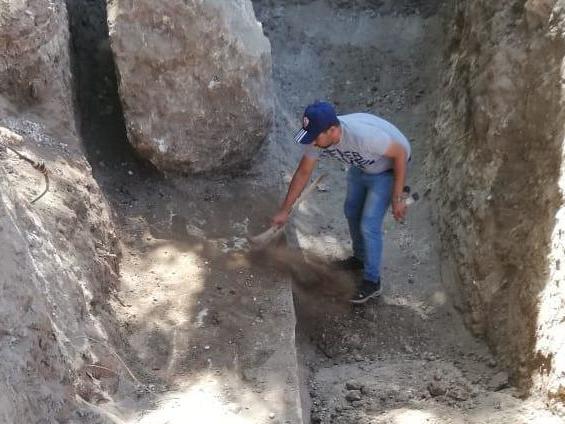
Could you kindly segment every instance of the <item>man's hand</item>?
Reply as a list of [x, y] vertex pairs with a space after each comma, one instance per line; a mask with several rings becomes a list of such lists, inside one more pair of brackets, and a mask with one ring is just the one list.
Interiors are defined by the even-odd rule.
[[406, 215], [407, 206], [404, 199], [402, 198], [394, 198], [393, 201], [392, 206], [392, 210], [393, 216], [398, 222], [403, 221]]
[[301, 160], [293, 176], [285, 199], [276, 215], [272, 219], [272, 227], [280, 227], [286, 224], [294, 204], [297, 200], [308, 182], [311, 176], [316, 163], [317, 159], [304, 155]]
[[285, 225], [288, 220], [289, 216], [289, 212], [285, 210], [281, 210], [272, 218], [272, 223], [270, 224], [274, 227], [280, 227], [284, 225]]

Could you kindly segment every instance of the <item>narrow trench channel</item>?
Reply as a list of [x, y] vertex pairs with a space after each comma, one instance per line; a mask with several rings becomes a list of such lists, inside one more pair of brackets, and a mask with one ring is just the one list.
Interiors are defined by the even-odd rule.
[[[347, 311], [301, 302], [300, 294], [296, 294], [297, 326], [297, 346], [303, 380], [302, 395], [305, 423], [367, 423], [482, 422], [478, 415], [499, 414], [498, 390], [508, 385], [507, 378], [483, 342], [474, 338], [465, 327], [441, 281], [439, 247], [436, 230], [431, 224], [431, 203], [425, 199], [413, 207], [406, 225], [397, 225], [389, 215], [385, 221], [385, 251], [382, 277], [385, 285], [383, 297], [362, 307]], [[325, 99], [335, 103], [338, 113], [371, 112], [394, 123], [410, 138], [414, 155], [408, 183], [417, 191], [424, 192], [427, 186], [425, 162], [438, 101], [435, 91], [440, 85], [443, 43], [447, 41], [443, 26], [446, 3], [409, 1], [303, 2], [271, 2], [254, 0], [255, 10], [272, 45], [273, 71], [279, 104], [289, 114], [299, 116], [305, 105], [316, 99]], [[301, 248], [328, 260], [347, 256], [349, 239], [345, 220], [341, 213], [345, 189], [343, 169], [334, 163], [321, 161], [317, 167], [328, 174], [330, 191], [307, 202], [304, 210], [317, 211], [322, 214], [298, 213], [291, 239]], [[508, 408], [498, 422], [519, 417], [518, 402], [509, 395]], [[304, 16], [316, 17], [305, 22]]]

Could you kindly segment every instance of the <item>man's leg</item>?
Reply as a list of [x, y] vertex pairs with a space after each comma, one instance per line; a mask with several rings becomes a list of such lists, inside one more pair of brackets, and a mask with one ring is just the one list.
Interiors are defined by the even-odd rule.
[[368, 190], [361, 220], [361, 231], [364, 243], [365, 254], [364, 271], [364, 279], [370, 282], [377, 283], [380, 279], [380, 270], [383, 246], [382, 235], [383, 220], [391, 201], [394, 176], [390, 171], [376, 175], [364, 174], [368, 186]]
[[365, 261], [365, 252], [363, 238], [361, 230], [361, 221], [363, 213], [366, 195], [367, 191], [362, 178], [363, 174], [357, 167], [351, 167], [347, 174], [347, 193], [344, 205], [344, 212], [347, 219], [352, 243], [354, 257], [362, 262]]

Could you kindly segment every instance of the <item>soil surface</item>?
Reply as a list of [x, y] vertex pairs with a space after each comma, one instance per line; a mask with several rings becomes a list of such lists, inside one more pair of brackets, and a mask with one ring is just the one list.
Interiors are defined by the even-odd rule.
[[[452, 303], [442, 281], [437, 242], [428, 199], [424, 160], [434, 116], [434, 91], [439, 83], [444, 37], [440, 1], [254, 1], [256, 12], [272, 45], [277, 104], [275, 127], [255, 166], [244, 175], [169, 178], [157, 174], [135, 157], [127, 146], [114, 89], [102, 70], [82, 62], [82, 104], [89, 116], [83, 119], [83, 132], [94, 173], [114, 208], [122, 242], [121, 289], [113, 308], [122, 325], [131, 371], [146, 383], [134, 399], [105, 407], [112, 414], [145, 423], [198, 422], [300, 422], [297, 411], [285, 409], [296, 392], [285, 389], [300, 384], [286, 360], [294, 355], [293, 308], [288, 289], [288, 271], [294, 277], [300, 361], [303, 365], [303, 398], [306, 421], [317, 423], [561, 423], [534, 400], [522, 401], [483, 343], [469, 335]], [[342, 208], [345, 192], [345, 168], [335, 162], [321, 162], [317, 172], [329, 174], [325, 181], [298, 209], [286, 233], [290, 249], [283, 248], [264, 260], [242, 254], [246, 236], [266, 229], [301, 153], [291, 142], [305, 105], [317, 98], [335, 102], [339, 113], [369, 111], [392, 121], [412, 140], [414, 152], [409, 183], [423, 198], [410, 208], [408, 220], [401, 225], [388, 216], [385, 223], [384, 296], [361, 307], [352, 308], [336, 300], [358, 276], [333, 274], [322, 263], [350, 255], [350, 244]], [[276, 369], [280, 378], [278, 391], [264, 392], [276, 383], [265, 379]], [[240, 352], [253, 343], [257, 347], [251, 357], [241, 357]], [[101, 91], [89, 82], [88, 72], [95, 72], [92, 81], [106, 81]], [[255, 394], [242, 396], [242, 382]], [[333, 283], [343, 284], [344, 290], [327, 290]], [[268, 333], [276, 325], [285, 330], [279, 334]], [[128, 394], [110, 393], [118, 400]], [[210, 421], [211, 411], [222, 411]], [[110, 54], [107, 48], [96, 54]]]

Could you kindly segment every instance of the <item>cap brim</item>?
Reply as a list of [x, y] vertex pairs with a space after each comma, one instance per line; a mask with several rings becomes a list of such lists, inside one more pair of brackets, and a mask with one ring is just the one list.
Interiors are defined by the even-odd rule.
[[314, 135], [313, 131], [307, 131], [303, 129], [300, 129], [296, 134], [294, 137], [294, 142], [298, 144], [311, 144], [314, 140], [316, 136]]

